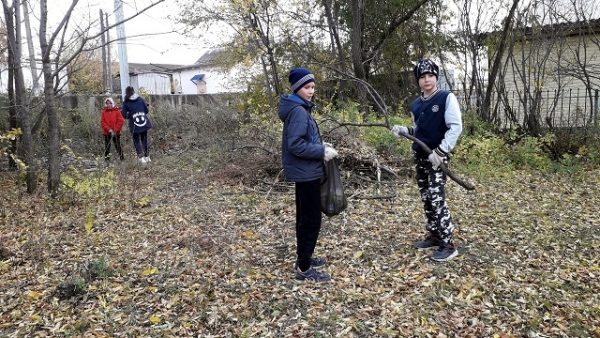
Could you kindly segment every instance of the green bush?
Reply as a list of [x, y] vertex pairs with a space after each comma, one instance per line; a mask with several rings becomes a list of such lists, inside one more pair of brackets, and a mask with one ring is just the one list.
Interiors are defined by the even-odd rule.
[[511, 169], [510, 154], [509, 148], [501, 137], [491, 133], [479, 135], [469, 136], [462, 135], [459, 143], [453, 152], [453, 162], [460, 163], [462, 171], [471, 172], [473, 173], [487, 171], [493, 171], [501, 169]]
[[544, 149], [555, 140], [553, 134], [548, 134], [542, 137], [535, 137], [527, 136], [521, 139], [518, 143], [514, 144], [508, 153], [509, 155], [509, 159], [514, 167], [521, 168], [527, 167], [538, 170], [545, 171], [552, 167], [552, 161], [548, 154]]

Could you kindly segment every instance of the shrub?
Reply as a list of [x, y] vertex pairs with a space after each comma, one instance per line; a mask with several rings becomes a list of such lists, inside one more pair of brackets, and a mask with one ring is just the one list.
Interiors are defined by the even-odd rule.
[[511, 168], [509, 149], [502, 138], [492, 133], [486, 133], [486, 134], [470, 136], [461, 136], [460, 143], [453, 152], [454, 162], [461, 163], [461, 170], [473, 173], [485, 171], [494, 171], [503, 168], [510, 170]]
[[510, 152], [508, 152], [510, 160], [513, 166], [522, 168], [527, 167], [538, 170], [545, 171], [549, 169], [552, 165], [552, 161], [545, 150], [543, 149], [554, 141], [554, 137], [552, 134], [548, 134], [542, 137], [537, 137], [527, 136], [521, 139], [518, 143], [514, 144]]

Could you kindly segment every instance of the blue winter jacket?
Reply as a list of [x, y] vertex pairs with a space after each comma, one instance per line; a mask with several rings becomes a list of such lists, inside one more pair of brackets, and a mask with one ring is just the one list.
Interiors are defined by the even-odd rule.
[[292, 182], [305, 182], [323, 178], [324, 172], [322, 163], [325, 150], [316, 121], [312, 117], [311, 112], [315, 105], [311, 102], [304, 100], [295, 94], [290, 95], [282, 95], [280, 101], [278, 108], [278, 116], [284, 124], [282, 135], [282, 162], [286, 180]]
[[144, 100], [136, 94], [133, 94], [130, 98], [124, 101], [121, 110], [124, 119], [128, 119], [129, 130], [133, 133], [140, 133], [148, 130], [152, 128], [151, 123], [147, 115], [149, 111], [147, 106]]

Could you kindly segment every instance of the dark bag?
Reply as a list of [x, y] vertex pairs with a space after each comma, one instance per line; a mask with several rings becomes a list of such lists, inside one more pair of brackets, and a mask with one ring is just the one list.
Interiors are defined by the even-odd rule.
[[342, 212], [347, 208], [347, 200], [344, 192], [344, 188], [342, 183], [337, 161], [336, 159], [332, 159], [323, 163], [325, 173], [325, 177], [321, 182], [321, 204], [322, 212], [329, 217], [340, 214]]

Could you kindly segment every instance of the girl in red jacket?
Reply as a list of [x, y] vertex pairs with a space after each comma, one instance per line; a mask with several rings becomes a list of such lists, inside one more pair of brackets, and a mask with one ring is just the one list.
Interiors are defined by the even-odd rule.
[[114, 101], [111, 97], [105, 98], [105, 104], [102, 110], [101, 117], [101, 124], [104, 136], [105, 150], [104, 155], [105, 163], [108, 164], [110, 159], [110, 155], [111, 139], [114, 144], [117, 152], [121, 161], [124, 160], [124, 157], [121, 145], [120, 137], [121, 129], [124, 123], [124, 119], [119, 108], [115, 105]]

